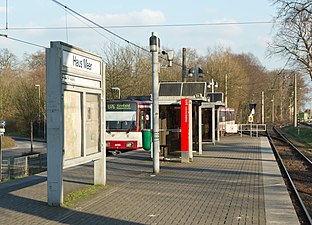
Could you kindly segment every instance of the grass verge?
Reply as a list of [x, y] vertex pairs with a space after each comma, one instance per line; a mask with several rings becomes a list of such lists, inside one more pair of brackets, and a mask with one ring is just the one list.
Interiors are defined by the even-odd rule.
[[3, 136], [2, 139], [2, 148], [11, 148], [15, 146], [15, 142], [14, 139], [8, 136]]
[[298, 128], [291, 126], [287, 126], [282, 129], [283, 131], [289, 134], [302, 142], [306, 143], [308, 145], [312, 145], [312, 129], [310, 128], [304, 127], [300, 127], [299, 130], [299, 135], [298, 132]]

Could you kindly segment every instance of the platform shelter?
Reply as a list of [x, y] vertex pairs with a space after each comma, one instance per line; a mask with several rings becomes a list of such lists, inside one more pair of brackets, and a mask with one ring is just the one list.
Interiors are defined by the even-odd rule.
[[[202, 143], [214, 143], [220, 139], [219, 131], [218, 127], [219, 115], [218, 111], [219, 107], [224, 106], [222, 99], [215, 98], [219, 101], [212, 101], [211, 93], [207, 92], [207, 82], [161, 82], [160, 85], [159, 95], [160, 129], [160, 138], [161, 154], [165, 157], [168, 155], [180, 155], [181, 149], [181, 99], [186, 98], [190, 100], [190, 114], [189, 125], [190, 129], [189, 138], [189, 152], [198, 151], [200, 155], [202, 152]], [[190, 160], [192, 160], [192, 153], [190, 153]]]

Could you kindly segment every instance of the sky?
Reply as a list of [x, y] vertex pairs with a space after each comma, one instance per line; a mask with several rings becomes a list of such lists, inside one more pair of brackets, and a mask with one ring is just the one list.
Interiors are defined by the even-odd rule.
[[[149, 45], [149, 38], [152, 32], [157, 32], [161, 41], [161, 46], [167, 49], [173, 49], [178, 52], [183, 48], [196, 49], [200, 56], [206, 55], [208, 48], [213, 49], [220, 46], [231, 49], [233, 53], [251, 53], [259, 59], [263, 66], [270, 70], [282, 68], [287, 60], [281, 60], [277, 57], [267, 58], [267, 46], [274, 36], [273, 23], [251, 24], [240, 24], [247, 22], [267, 22], [272, 21], [276, 13], [276, 9], [269, 0], [259, 0], [255, 1], [247, 0], [196, 0], [192, 1], [180, 0], [160, 0], [156, 1], [138, 0], [86, 0], [57, 0], [69, 8], [117, 34], [125, 39], [148, 49]], [[111, 35], [103, 30], [87, 28], [81, 29], [68, 29], [74, 26], [87, 27], [91, 25], [80, 17], [67, 11], [51, 0], [0, 0], [0, 34], [5, 34], [12, 38], [36, 44], [45, 47], [49, 47], [51, 41], [63, 41], [92, 52], [100, 54], [106, 45], [127, 46], [126, 42]], [[20, 58], [25, 53], [31, 54], [43, 48], [0, 37], [0, 49], [7, 48]], [[211, 24], [203, 26], [158, 26], [150, 27], [147, 25], [181, 25], [184, 24]], [[59, 26], [65, 29], [51, 29]], [[128, 27], [130, 26], [148, 26], [146, 27]], [[220, 23], [232, 23], [225, 25], [220, 25]]]

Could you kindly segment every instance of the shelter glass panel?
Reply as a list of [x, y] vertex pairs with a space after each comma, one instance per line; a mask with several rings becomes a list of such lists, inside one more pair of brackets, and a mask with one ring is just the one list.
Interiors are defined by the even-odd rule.
[[98, 94], [86, 94], [86, 146], [86, 155], [91, 155], [89, 154], [100, 152], [100, 100], [100, 95]]
[[82, 93], [70, 91], [64, 91], [64, 151], [65, 149], [64, 156], [64, 160], [80, 157], [82, 156], [82, 128], [81, 130], [82, 124]]

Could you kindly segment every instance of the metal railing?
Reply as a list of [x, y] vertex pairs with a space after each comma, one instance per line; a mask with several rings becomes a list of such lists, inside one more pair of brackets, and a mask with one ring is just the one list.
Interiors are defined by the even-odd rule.
[[19, 157], [15, 158], [11, 158], [6, 160], [2, 160], [2, 170], [1, 168], [2, 176], [2, 181], [5, 180], [14, 179], [20, 177], [31, 175], [42, 172], [47, 170], [47, 154], [45, 153], [43, 154], [37, 154]]
[[257, 134], [256, 135], [257, 138], [260, 131], [261, 132], [265, 132], [266, 130], [266, 124], [255, 124], [249, 123], [251, 124], [238, 124], [238, 131], [241, 135], [242, 137], [244, 131], [245, 132], [250, 132], [250, 136], [253, 136], [253, 133]]

